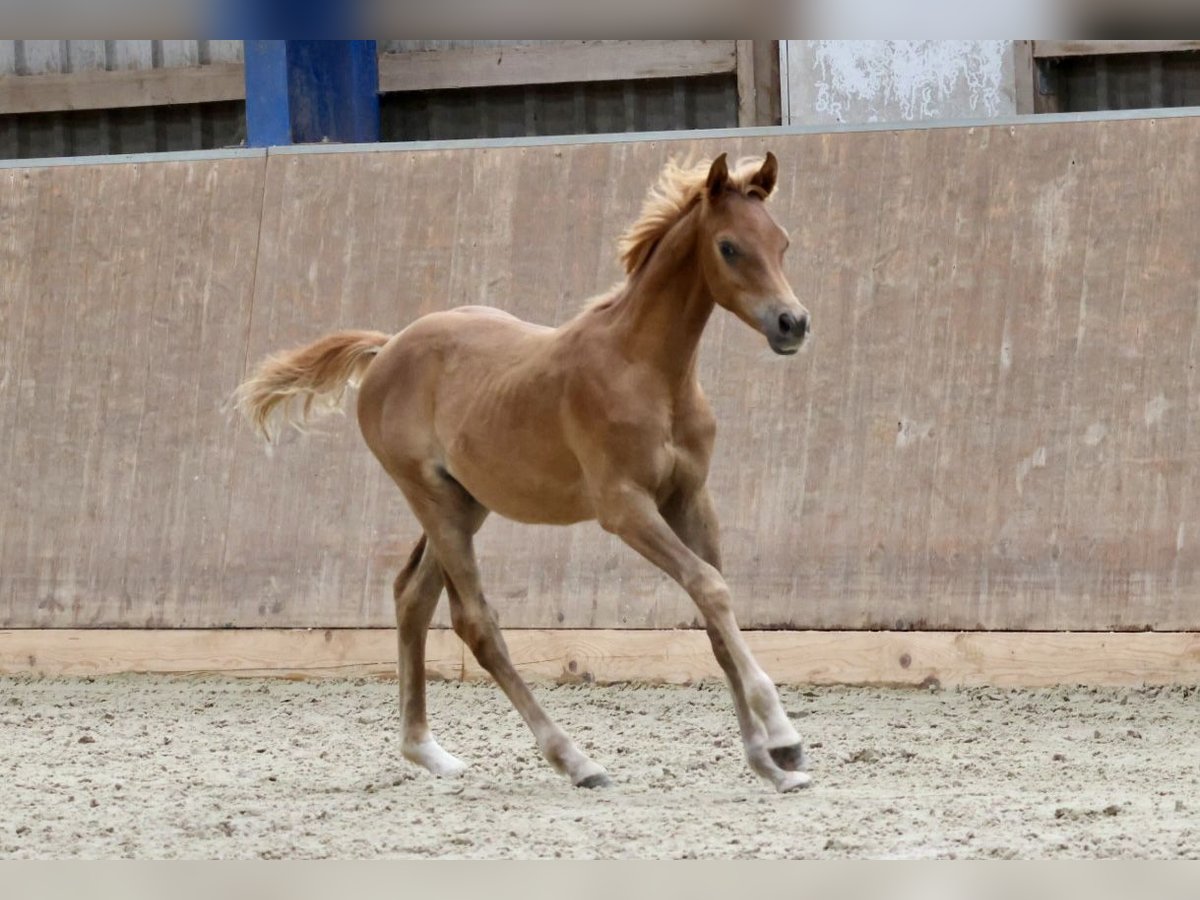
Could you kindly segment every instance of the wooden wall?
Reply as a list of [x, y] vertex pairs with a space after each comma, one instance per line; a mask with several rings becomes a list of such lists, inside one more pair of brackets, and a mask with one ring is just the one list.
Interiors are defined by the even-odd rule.
[[262, 158], [0, 170], [0, 483], [0, 617], [9, 625], [139, 626], [181, 621], [220, 622], [220, 614], [205, 603], [221, 580], [230, 503], [229, 474], [239, 436], [221, 416], [220, 405], [245, 368], [265, 164]]
[[[790, 361], [771, 356], [762, 339], [725, 314], [715, 317], [706, 338], [703, 378], [721, 422], [712, 484], [723, 521], [726, 566], [743, 624], [756, 627], [978, 629], [1196, 629], [1200, 623], [1200, 211], [1191, 149], [1200, 138], [1200, 117], [963, 128], [479, 149], [279, 154], [228, 160], [0, 170], [0, 461], [0, 626], [366, 626], [390, 624], [390, 582], [417, 533], [410, 515], [359, 439], [351, 415], [268, 455], [221, 407], [249, 364], [265, 353], [346, 325], [398, 330], [418, 314], [463, 303], [491, 303], [540, 321], [561, 322], [619, 275], [612, 244], [668, 153], [775, 150], [783, 164], [775, 214], [792, 231], [791, 281], [815, 316], [811, 349]], [[694, 611], [678, 587], [593, 525], [554, 530], [490, 521], [478, 542], [489, 592], [506, 627], [669, 628], [694, 622]]]

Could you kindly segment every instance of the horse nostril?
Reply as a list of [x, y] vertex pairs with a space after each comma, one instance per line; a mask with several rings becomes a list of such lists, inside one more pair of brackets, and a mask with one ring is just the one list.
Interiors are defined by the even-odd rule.
[[810, 317], [807, 315], [803, 315], [799, 320], [798, 325], [798, 329], [801, 336], [802, 337], [806, 336], [811, 329]]
[[785, 312], [780, 314], [778, 322], [780, 331], [782, 335], [789, 335], [797, 326], [797, 321], [791, 313]]

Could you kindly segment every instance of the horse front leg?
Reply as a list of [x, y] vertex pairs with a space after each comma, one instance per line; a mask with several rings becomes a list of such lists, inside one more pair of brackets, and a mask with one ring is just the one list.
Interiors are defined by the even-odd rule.
[[[764, 754], [779, 768], [788, 771], [799, 771], [806, 768], [802, 742], [779, 745], [766, 731], [766, 727], [751, 711], [739, 679], [731, 675], [736, 669], [729, 649], [721, 633], [712, 627], [706, 627], [714, 654], [726, 675], [733, 697], [746, 752], [752, 768], [757, 772], [762, 768]], [[677, 493], [662, 509], [663, 518], [684, 544], [702, 560], [718, 571], [722, 571], [719, 536], [720, 528], [714, 505], [706, 484], [696, 489]], [[788, 740], [789, 734], [776, 732], [775, 739]]]
[[600, 523], [673, 578], [688, 592], [704, 617], [714, 654], [726, 675], [733, 700], [750, 768], [783, 792], [808, 786], [811, 777], [802, 771], [803, 757], [800, 738], [782, 707], [775, 685], [756, 662], [735, 622], [727, 586], [719, 570], [718, 522], [706, 489], [678, 499], [661, 513], [649, 494], [631, 485], [607, 494]]

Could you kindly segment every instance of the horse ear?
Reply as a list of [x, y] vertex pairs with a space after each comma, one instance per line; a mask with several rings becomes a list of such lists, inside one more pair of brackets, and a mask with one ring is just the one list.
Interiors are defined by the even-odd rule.
[[778, 162], [774, 154], [768, 151], [764, 161], [758, 172], [753, 176], [750, 182], [750, 187], [759, 189], [764, 199], [771, 194], [777, 182], [778, 170]]
[[706, 191], [710, 200], [715, 200], [719, 198], [727, 186], [729, 177], [726, 153], [722, 153], [712, 162], [706, 183]]

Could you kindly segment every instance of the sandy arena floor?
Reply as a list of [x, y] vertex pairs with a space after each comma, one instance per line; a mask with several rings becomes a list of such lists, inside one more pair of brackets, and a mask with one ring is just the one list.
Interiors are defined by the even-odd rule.
[[1010, 691], [989, 689], [937, 692], [860, 689], [784, 690], [784, 701], [809, 745], [814, 784], [808, 791], [779, 797], [747, 772], [724, 687], [539, 687], [538, 696], [582, 747], [610, 770], [616, 786], [603, 792], [574, 789], [542, 762], [524, 725], [493, 685], [431, 684], [430, 705], [434, 729], [445, 747], [472, 764], [465, 778], [439, 782], [398, 758], [394, 682], [293, 682], [128, 676], [90, 680], [0, 679], [0, 857], [344, 857], [1200, 857], [1200, 689]]

